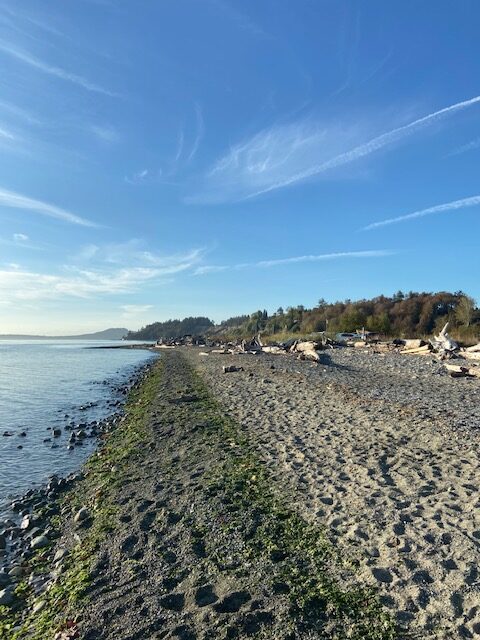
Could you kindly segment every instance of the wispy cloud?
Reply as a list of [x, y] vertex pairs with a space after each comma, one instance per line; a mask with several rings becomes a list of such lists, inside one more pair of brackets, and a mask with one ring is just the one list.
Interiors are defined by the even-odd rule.
[[393, 252], [386, 250], [365, 250], [363, 251], [354, 251], [330, 253], [325, 254], [296, 256], [278, 259], [260, 261], [248, 263], [241, 263], [233, 265], [206, 265], [200, 266], [194, 271], [194, 275], [203, 275], [230, 270], [240, 270], [252, 268], [270, 268], [278, 266], [303, 263], [309, 263], [345, 259], [378, 258], [392, 256]]
[[17, 118], [21, 119], [31, 124], [41, 124], [40, 120], [30, 112], [14, 104], [1, 100], [0, 101], [0, 110], [6, 111], [8, 114], [12, 115]]
[[87, 79], [83, 77], [65, 70], [59, 67], [51, 65], [35, 57], [28, 52], [18, 49], [7, 43], [0, 41], [0, 51], [7, 55], [28, 65], [44, 73], [75, 84], [89, 91], [94, 92], [112, 97], [119, 97], [119, 95], [100, 86], [91, 82]]
[[175, 155], [173, 160], [173, 164], [176, 165], [179, 161], [182, 155], [183, 151], [185, 138], [183, 126], [179, 131], [177, 145]]
[[183, 255], [161, 256], [145, 252], [143, 262], [123, 264], [108, 264], [103, 255], [103, 247], [97, 247], [97, 264], [85, 266], [64, 266], [59, 273], [36, 272], [25, 269], [18, 265], [13, 265], [0, 269], [0, 299], [9, 302], [57, 299], [66, 297], [75, 298], [94, 298], [98, 296], [134, 293], [151, 283], [159, 284], [174, 275], [190, 270], [198, 263], [200, 252], [192, 251]]
[[438, 205], [420, 210], [418, 210], [408, 214], [372, 223], [363, 228], [363, 230], [370, 230], [422, 217], [435, 214], [476, 206], [480, 205], [480, 195], [470, 197]]
[[13, 236], [14, 241], [17, 242], [27, 242], [29, 239], [28, 235], [21, 233], [14, 233]]
[[127, 304], [127, 305], [121, 305], [122, 315], [125, 319], [133, 319], [143, 315], [155, 307], [152, 305]]
[[15, 138], [14, 134], [9, 131], [8, 130], [1, 127], [0, 128], [0, 138], [2, 138], [8, 140], [14, 140]]
[[199, 104], [195, 103], [196, 129], [196, 133], [189, 155], [188, 153], [187, 162], [191, 162], [195, 156], [199, 148], [202, 139], [205, 133], [205, 128], [202, 110]]
[[163, 174], [162, 169], [152, 170], [144, 168], [135, 172], [131, 175], [124, 178], [126, 183], [133, 185], [139, 185], [144, 184], [155, 181], [161, 179]]
[[240, 144], [233, 146], [228, 153], [218, 160], [206, 176], [203, 188], [196, 196], [189, 198], [188, 202], [211, 203], [243, 200], [295, 184], [354, 162], [393, 144], [460, 111], [480, 103], [480, 95], [430, 113], [406, 124], [370, 138], [365, 143], [365, 127], [354, 126], [323, 125], [306, 120], [285, 125], [276, 125], [262, 131]]
[[118, 131], [112, 126], [108, 125], [99, 126], [101, 125], [91, 125], [90, 130], [96, 137], [105, 142], [110, 143], [118, 142], [120, 138]]
[[218, 10], [241, 29], [255, 36], [263, 38], [269, 36], [262, 27], [256, 23], [246, 15], [230, 4], [225, 0], [208, 0], [210, 4]]
[[95, 223], [54, 205], [20, 194], [0, 188], [0, 206], [34, 212], [39, 214], [58, 219], [74, 224], [91, 227], [97, 227]]
[[448, 154], [448, 156], [452, 156], [459, 155], [472, 150], [476, 149], [480, 147], [480, 138], [477, 138], [455, 149]]
[[137, 238], [133, 238], [125, 242], [109, 243], [101, 245], [92, 244], [84, 245], [76, 257], [78, 262], [105, 263], [113, 265], [155, 267], [162, 269], [164, 274], [175, 273], [195, 266], [201, 259], [205, 253], [204, 248], [196, 248], [186, 253], [171, 254], [167, 255], [148, 250], [143, 241]]

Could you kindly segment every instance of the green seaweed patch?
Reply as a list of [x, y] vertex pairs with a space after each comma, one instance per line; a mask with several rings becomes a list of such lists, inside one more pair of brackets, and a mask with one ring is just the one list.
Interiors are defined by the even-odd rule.
[[[20, 583], [15, 590], [16, 599], [13, 607], [0, 607], [0, 639], [5, 640], [51, 640], [60, 629], [75, 628], [77, 610], [86, 603], [91, 582], [92, 559], [102, 540], [115, 528], [117, 511], [114, 491], [128, 471], [127, 461], [142, 455], [142, 446], [148, 433], [148, 421], [152, 402], [155, 396], [163, 371], [163, 363], [159, 360], [139, 386], [130, 391], [125, 407], [125, 413], [119, 425], [105, 436], [97, 451], [84, 466], [85, 478], [57, 501], [62, 515], [55, 517], [55, 528], [60, 531], [67, 527], [77, 509], [86, 504], [92, 516], [91, 526], [83, 531], [81, 540], [66, 557], [61, 575], [39, 598], [35, 598], [27, 584]], [[27, 566], [30, 573], [45, 574], [53, 569], [53, 557], [42, 550], [31, 558]]]

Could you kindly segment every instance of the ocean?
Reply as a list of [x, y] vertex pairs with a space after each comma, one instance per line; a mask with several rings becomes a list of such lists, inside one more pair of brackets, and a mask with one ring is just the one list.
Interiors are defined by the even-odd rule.
[[[95, 439], [86, 439], [82, 447], [67, 448], [70, 432], [64, 427], [102, 419], [113, 413], [118, 402], [124, 399], [121, 388], [141, 365], [156, 357], [148, 350], [114, 349], [95, 349], [90, 347], [119, 343], [78, 340], [49, 341], [29, 340], [0, 340], [0, 518], [7, 516], [9, 503], [15, 498], [45, 482], [53, 474], [63, 476], [79, 468], [95, 447]], [[53, 437], [52, 428], [62, 429], [60, 437]]]

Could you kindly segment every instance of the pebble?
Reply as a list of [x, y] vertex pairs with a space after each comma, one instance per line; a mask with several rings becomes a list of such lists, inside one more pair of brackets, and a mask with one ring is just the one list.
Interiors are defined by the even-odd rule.
[[13, 601], [14, 600], [13, 589], [12, 587], [8, 587], [0, 591], [0, 606], [9, 606]]
[[49, 543], [50, 542], [48, 538], [44, 535], [41, 535], [36, 537], [31, 541], [30, 546], [33, 549], [38, 549], [46, 547]]
[[84, 506], [75, 514], [74, 518], [74, 522], [78, 523], [84, 521], [89, 518], [90, 514], [85, 506]]

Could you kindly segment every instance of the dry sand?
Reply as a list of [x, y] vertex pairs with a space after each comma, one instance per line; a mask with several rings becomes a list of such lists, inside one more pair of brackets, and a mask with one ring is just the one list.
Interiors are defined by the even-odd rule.
[[[391, 355], [375, 356], [344, 349], [328, 353], [320, 365], [296, 361], [290, 356], [198, 356], [196, 349], [187, 352], [226, 411], [247, 430], [280, 486], [289, 491], [302, 515], [326, 527], [328, 535], [361, 563], [360, 574], [366, 583], [378, 585], [384, 604], [395, 614], [399, 625], [420, 639], [480, 638], [480, 526], [479, 403], [480, 381], [453, 380], [441, 374], [441, 367], [424, 358]], [[222, 374], [222, 365], [239, 364], [245, 371]]]

